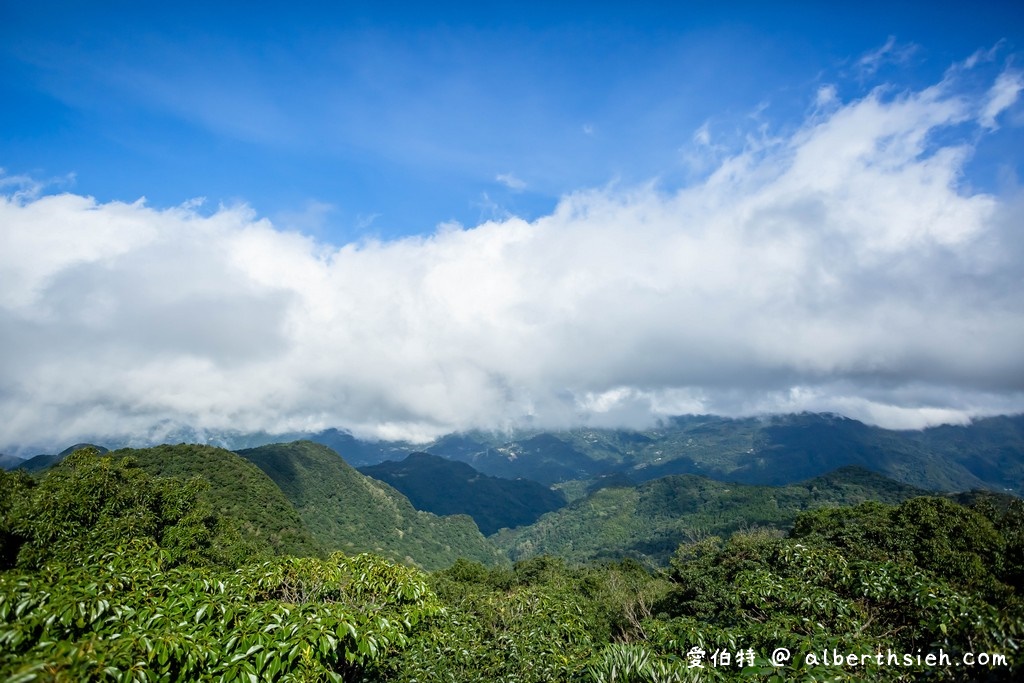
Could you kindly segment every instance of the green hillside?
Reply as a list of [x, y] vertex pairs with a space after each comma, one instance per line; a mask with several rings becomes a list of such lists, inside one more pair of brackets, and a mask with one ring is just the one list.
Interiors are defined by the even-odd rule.
[[634, 478], [649, 479], [671, 474], [694, 473], [721, 480], [755, 484], [783, 485], [799, 481], [848, 465], [861, 466], [901, 482], [928, 490], [957, 491], [982, 488], [1019, 493], [1024, 489], [1024, 416], [977, 420], [965, 426], [944, 426], [915, 431], [894, 431], [868, 425], [832, 414], [802, 414], [740, 420], [709, 416], [677, 418], [663, 429], [646, 432], [655, 443], [638, 454], [639, 462], [630, 473]]
[[79, 443], [66, 448], [57, 454], [40, 454], [25, 460], [17, 464], [17, 467], [22, 468], [30, 472], [39, 473], [47, 470], [60, 462], [73, 452], [87, 448], [93, 448], [100, 454], [108, 452], [107, 448], [93, 444], [83, 443]]
[[416, 508], [440, 515], [466, 514], [471, 515], [484, 535], [490, 535], [503, 528], [514, 528], [532, 523], [545, 513], [558, 509], [565, 504], [565, 496], [534, 481], [523, 479], [512, 480], [484, 475], [469, 465], [426, 453], [416, 452], [399, 462], [387, 461], [378, 465], [360, 468], [360, 472], [389, 484], [405, 495]]
[[993, 488], [1008, 490], [1024, 496], [1024, 416], [1000, 416], [976, 420], [965, 426], [945, 425], [918, 432], [908, 432], [904, 435], [927, 452], [939, 458], [951, 461]]
[[215, 447], [193, 444], [180, 444], [141, 449], [123, 449], [111, 452], [114, 457], [130, 457], [145, 471], [153, 476], [186, 479], [198, 476], [210, 484], [202, 497], [208, 501], [216, 515], [235, 522], [244, 540], [254, 545], [263, 554], [309, 556], [322, 554], [322, 548], [283, 493], [267, 475], [249, 462], [230, 451]]
[[501, 555], [482, 535], [471, 518], [465, 515], [442, 517], [416, 510], [406, 497], [388, 485], [361, 474], [326, 446], [307, 441], [284, 443], [239, 451], [239, 455], [256, 465], [276, 483], [288, 498], [319, 542], [330, 550], [340, 550], [351, 554], [367, 551], [432, 569], [448, 566], [460, 557], [490, 564], [503, 561]]
[[761, 525], [786, 530], [801, 511], [829, 505], [851, 505], [870, 500], [895, 503], [926, 492], [898, 483], [861, 468], [849, 467], [802, 483], [776, 487], [724, 483], [695, 475], [673, 475], [634, 486], [612, 486], [601, 488], [560, 510], [545, 515], [532, 526], [500, 532], [491, 539], [515, 561], [539, 555], [554, 555], [576, 562], [606, 559], [635, 558], [652, 564], [665, 564], [679, 544], [709, 535], [726, 536], [737, 530]]
[[887, 430], [836, 415], [807, 413], [738, 419], [707, 415], [674, 417], [655, 428], [642, 431], [589, 429], [545, 433], [525, 432], [498, 439], [493, 435], [448, 435], [422, 448], [427, 452], [465, 462], [484, 473], [509, 478], [526, 478], [550, 485], [620, 474], [637, 483], [670, 475], [695, 474], [718, 480], [761, 485], [783, 485], [802, 481], [848, 465], [863, 467], [904, 483], [929, 490], [958, 491], [981, 488], [1020, 494], [1024, 491], [1024, 415], [980, 419], [963, 426], [942, 426], [916, 431]]
[[937, 453], [921, 446], [905, 433], [871, 427], [858, 421], [837, 416], [805, 414], [772, 419], [759, 427], [754, 437], [754, 452], [736, 460], [732, 478], [746, 483], [783, 484], [845, 465], [859, 465], [911, 485], [933, 490], [958, 491], [986, 486], [986, 482], [970, 473], [952, 458], [936, 457]]
[[[491, 569], [465, 559], [430, 575], [370, 554], [256, 558], [221, 553], [218, 515], [201, 497], [205, 481], [152, 476], [132, 458], [104, 456], [91, 449], [75, 452], [41, 478], [22, 472], [0, 472], [0, 679], [13, 681], [268, 680], [435, 683], [458, 681], [515, 681], [519, 683], [662, 683], [704, 680], [745, 681], [1017, 681], [1024, 661], [1024, 506], [1019, 498], [988, 494], [971, 495], [972, 508], [942, 497], [915, 497], [894, 506], [872, 501], [848, 506], [827, 503], [907, 494], [907, 488], [855, 467], [781, 489], [721, 485], [691, 475], [642, 484], [631, 508], [647, 520], [700, 515], [724, 528], [736, 507], [763, 517], [797, 504], [822, 507], [798, 513], [787, 536], [765, 528], [735, 532], [727, 538], [696, 533], [675, 549], [668, 564], [653, 572], [633, 560], [575, 565], [546, 555]], [[299, 443], [257, 454], [293, 476], [297, 492], [309, 491], [302, 481], [327, 454], [313, 444]], [[203, 448], [177, 446], [142, 453], [185, 473], [198, 460], [232, 466]], [[617, 490], [608, 486], [591, 494], [591, 500]]]
[[[564, 431], [465, 432], [446, 435], [427, 445], [415, 446], [407, 442], [363, 441], [346, 432], [333, 429], [306, 435], [282, 435], [277, 441], [305, 438], [328, 446], [350, 464], [361, 467], [404, 458], [415, 449], [468, 464], [483, 474], [508, 479], [527, 479], [547, 485], [558, 485], [573, 499], [581, 487], [565, 483], [606, 478], [639, 482], [680, 474], [698, 474], [718, 480], [760, 485], [782, 485], [802, 481], [848, 465], [857, 465], [913, 486], [935, 491], [960, 491], [981, 488], [1021, 495], [1024, 491], [1024, 415], [977, 419], [966, 425], [947, 425], [913, 431], [888, 430], [832, 414], [801, 413], [736, 419], [711, 415], [692, 415], [667, 418], [658, 426], [643, 430], [578, 428]], [[263, 433], [219, 438], [237, 449], [264, 445], [271, 436]], [[7, 464], [39, 472], [59, 461], [61, 454], [43, 456]]]

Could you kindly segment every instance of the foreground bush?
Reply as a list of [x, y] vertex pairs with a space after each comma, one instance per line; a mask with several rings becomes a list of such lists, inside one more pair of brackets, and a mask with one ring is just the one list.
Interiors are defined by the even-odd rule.
[[439, 612], [436, 600], [419, 572], [367, 555], [348, 557], [336, 554], [326, 559], [282, 559], [247, 566], [231, 572], [196, 568], [168, 568], [164, 554], [154, 545], [137, 541], [118, 552], [90, 559], [78, 565], [52, 564], [35, 573], [7, 572], [0, 575], [0, 678], [12, 681], [56, 680], [63, 681], [286, 680], [359, 680], [365, 668], [407, 644], [408, 634], [420, 621]]

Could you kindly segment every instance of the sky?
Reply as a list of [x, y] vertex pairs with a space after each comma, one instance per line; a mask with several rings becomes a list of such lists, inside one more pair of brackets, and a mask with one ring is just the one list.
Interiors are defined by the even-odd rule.
[[28, 3], [0, 2], [0, 453], [31, 453], [83, 441], [148, 444], [183, 434], [313, 431], [336, 426], [366, 438], [425, 440], [459, 429], [644, 427], [675, 413], [751, 415], [809, 410], [834, 412], [886, 427], [911, 429], [1024, 410], [1024, 104], [1024, 5], [1015, 2], [813, 3], [366, 3], [282, 4]]

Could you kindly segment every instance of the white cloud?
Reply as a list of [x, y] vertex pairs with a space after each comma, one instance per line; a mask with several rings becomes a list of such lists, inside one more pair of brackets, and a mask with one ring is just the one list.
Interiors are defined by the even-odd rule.
[[694, 133], [692, 137], [694, 143], [699, 146], [705, 147], [710, 146], [711, 140], [709, 124], [705, 121]]
[[912, 44], [900, 45], [896, 40], [895, 36], [890, 35], [884, 45], [863, 55], [856, 63], [857, 69], [862, 77], [868, 77], [874, 75], [884, 64], [901, 64], [907, 62], [917, 50], [917, 46]]
[[296, 230], [310, 234], [317, 234], [321, 233], [332, 213], [336, 211], [336, 207], [332, 204], [309, 198], [298, 210], [282, 211], [276, 217], [275, 224], [285, 230]]
[[33, 199], [37, 197], [49, 187], [67, 187], [73, 185], [75, 181], [75, 174], [71, 173], [63, 177], [49, 179], [44, 181], [27, 175], [9, 175], [4, 168], [0, 167], [0, 193], [7, 192], [11, 198], [22, 200]]
[[987, 50], [979, 49], [963, 62], [963, 67], [967, 69], [972, 69], [980, 64], [994, 61], [998, 53], [1002, 50], [1005, 45], [1005, 40], [1000, 40], [993, 46]]
[[495, 180], [510, 189], [517, 192], [524, 190], [528, 186], [525, 182], [511, 173], [504, 173], [496, 175]]
[[692, 133], [690, 144], [683, 146], [680, 150], [680, 161], [693, 178], [702, 177], [719, 165], [723, 159], [734, 153], [726, 144], [719, 144], [713, 140], [711, 132], [710, 122], [706, 121]]
[[360, 232], [364, 231], [370, 228], [378, 218], [380, 218], [382, 214], [376, 212], [368, 215], [362, 215], [358, 216], [355, 225], [356, 230]]
[[[666, 413], [697, 412], [744, 414], [784, 410], [832, 410], [890, 426], [913, 427], [1024, 408], [1024, 301], [1020, 297], [1024, 252], [1019, 229], [1021, 199], [966, 191], [958, 181], [976, 135], [1003, 104], [974, 106], [947, 83], [892, 98], [877, 92], [814, 117], [788, 138], [769, 138], [729, 156], [704, 180], [669, 194], [649, 186], [581, 191], [564, 197], [552, 214], [531, 222], [502, 214], [469, 230], [451, 224], [429, 236], [332, 246], [280, 229], [243, 207], [225, 207], [207, 215], [190, 205], [164, 210], [73, 195], [9, 195], [0, 201], [0, 334], [0, 445], [61, 446], [81, 438], [125, 435], [157, 439], [184, 425], [200, 430], [282, 431], [341, 426], [367, 436], [425, 438], [454, 429], [481, 427], [641, 424]], [[1013, 91], [1000, 79], [991, 92]]]
[[1006, 71], [999, 75], [995, 83], [989, 92], [982, 110], [980, 121], [982, 125], [989, 129], [997, 128], [996, 119], [1000, 114], [1016, 102], [1021, 92], [1024, 88], [1024, 78], [1020, 72]]
[[835, 85], [830, 84], [826, 84], [819, 87], [816, 93], [815, 102], [816, 106], [820, 108], [825, 108], [834, 104], [837, 100], [837, 90]]

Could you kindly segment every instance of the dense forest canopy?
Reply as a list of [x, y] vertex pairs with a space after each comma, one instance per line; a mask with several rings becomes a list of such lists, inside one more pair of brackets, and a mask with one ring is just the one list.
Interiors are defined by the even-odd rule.
[[244, 514], [210, 497], [217, 484], [172, 468], [158, 475], [143, 466], [150, 452], [104, 454], [82, 449], [39, 478], [21, 471], [0, 473], [0, 677], [16, 681], [91, 680], [580, 681], [799, 680], [1014, 680], [1019, 674], [1024, 621], [1024, 504], [1018, 499], [977, 494], [968, 506], [943, 497], [917, 496], [893, 504], [870, 501], [797, 513], [787, 532], [755, 526], [719, 536], [701, 532], [680, 539], [669, 563], [657, 569], [629, 560], [574, 564], [546, 555], [510, 563], [457, 560], [431, 574], [375, 555], [342, 553], [328, 546], [308, 545], [304, 558], [273, 542]]

